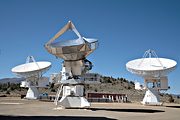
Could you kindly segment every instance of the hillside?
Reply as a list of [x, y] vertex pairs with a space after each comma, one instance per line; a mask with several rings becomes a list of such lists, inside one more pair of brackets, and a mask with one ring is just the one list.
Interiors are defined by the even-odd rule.
[[86, 90], [87, 94], [89, 92], [93, 92], [108, 93], [125, 94], [127, 94], [128, 98], [128, 100], [132, 102], [141, 101], [143, 97], [145, 92], [141, 91], [136, 91], [134, 86], [134, 82], [126, 80], [127, 79], [122, 78], [118, 78], [116, 79], [112, 77], [102, 76], [101, 79], [101, 84], [94, 84], [86, 85]]
[[[103, 76], [101, 78], [101, 84], [87, 85], [86, 86], [86, 93], [91, 92], [109, 93], [126, 94], [127, 94], [129, 102], [139, 102], [143, 100], [145, 94], [145, 90], [135, 90], [135, 85], [133, 81], [129, 81], [124, 78], [118, 78], [116, 79], [111, 77]], [[164, 102], [168, 103], [171, 102], [180, 103], [180, 101], [179, 97], [165, 93], [161, 93], [160, 96], [161, 101]]]
[[[101, 80], [100, 78], [101, 83], [99, 84], [86, 84], [85, 87], [86, 88], [85, 91], [87, 93], [91, 92], [106, 93], [112, 93], [123, 94], [127, 94], [129, 102], [138, 102], [142, 101], [143, 97], [144, 97], [145, 91], [141, 91], [137, 90], [134, 89], [134, 82], [126, 80], [125, 78], [116, 78], [104, 76], [101, 76]], [[20, 88], [20, 81], [22, 81], [22, 79], [16, 78], [6, 78], [2, 80], [0, 80], [0, 95], [3, 96], [19, 96], [23, 94], [26, 94], [27, 90], [27, 88]], [[39, 91], [42, 93], [47, 93], [50, 95], [55, 95], [58, 87], [60, 85], [56, 85], [53, 83], [51, 84], [50, 84], [48, 88], [39, 88]], [[165, 94], [161, 94], [160, 97], [162, 102], [173, 102], [180, 103], [180, 99], [178, 99], [178, 97], [174, 95]], [[1, 81], [6, 81], [6, 83], [4, 82]]]

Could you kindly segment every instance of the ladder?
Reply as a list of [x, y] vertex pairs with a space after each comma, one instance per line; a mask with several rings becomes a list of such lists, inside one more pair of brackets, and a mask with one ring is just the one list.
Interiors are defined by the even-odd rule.
[[61, 92], [63, 87], [63, 83], [58, 89], [57, 93], [56, 94], [54, 102], [57, 107], [58, 103], [58, 102], [60, 95]]

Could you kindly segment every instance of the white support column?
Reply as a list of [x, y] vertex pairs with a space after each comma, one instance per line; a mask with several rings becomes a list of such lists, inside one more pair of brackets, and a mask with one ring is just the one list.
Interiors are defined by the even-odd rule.
[[39, 95], [39, 93], [36, 87], [31, 87], [33, 86], [29, 87], [28, 92], [27, 90], [26, 98], [29, 99], [38, 99]]

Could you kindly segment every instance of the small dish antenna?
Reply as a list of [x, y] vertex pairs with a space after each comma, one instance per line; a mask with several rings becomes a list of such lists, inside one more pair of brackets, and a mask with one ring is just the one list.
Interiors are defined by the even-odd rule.
[[145, 96], [142, 102], [142, 104], [151, 104], [158, 105], [162, 104], [160, 101], [158, 93], [162, 90], [168, 90], [169, 88], [168, 83], [168, 79], [167, 75], [174, 70], [175, 70], [177, 63], [176, 61], [170, 59], [164, 58], [158, 58], [158, 57], [154, 50], [148, 50], [144, 53], [143, 58], [133, 60], [128, 62], [126, 65], [127, 70], [132, 73], [142, 77], [144, 78], [145, 85], [145, 89], [147, 89]]
[[12, 69], [11, 71], [17, 75], [19, 77], [26, 78], [24, 79], [26, 80], [21, 82], [21, 87], [25, 87], [29, 88], [27, 92], [26, 97], [28, 99], [38, 99], [39, 95], [39, 92], [37, 88], [40, 87], [47, 87], [48, 83], [49, 85], [49, 80], [46, 78], [41, 76], [45, 73], [45, 72], [49, 70], [51, 66], [51, 63], [49, 62], [44, 61], [36, 62], [33, 56], [28, 56], [26, 60], [26, 63], [24, 64], [19, 65], [13, 68]]

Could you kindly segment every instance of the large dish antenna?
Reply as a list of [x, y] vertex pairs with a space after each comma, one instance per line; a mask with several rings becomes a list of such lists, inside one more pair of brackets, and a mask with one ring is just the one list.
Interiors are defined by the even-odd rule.
[[[90, 54], [98, 47], [98, 43], [97, 39], [88, 38], [82, 37], [73, 24], [70, 20], [53, 38], [48, 41], [45, 45], [46, 50], [51, 54], [55, 55], [55, 56], [63, 59], [64, 61], [62, 65], [61, 77], [58, 77], [62, 79], [60, 80], [55, 80], [60, 82], [63, 85], [59, 87], [56, 97], [55, 104], [58, 105], [58, 103], [66, 108], [70, 108], [75, 107], [75, 108], [80, 107], [89, 107], [90, 105], [88, 101], [84, 98], [84, 81], [85, 77], [83, 77], [84, 74], [92, 68], [92, 63], [88, 60], [85, 58]], [[57, 42], [53, 42], [68, 30], [72, 31], [76, 34], [78, 38], [77, 39], [69, 40], [64, 40]], [[59, 97], [62, 90], [64, 92], [63, 93], [62, 97], [59, 102]]]
[[[84, 59], [98, 47], [98, 43], [97, 39], [88, 38], [82, 37], [75, 27], [73, 23], [70, 21], [52, 38], [53, 39], [49, 39], [51, 40], [45, 44], [45, 48], [46, 48], [48, 52], [56, 56], [57, 57], [64, 59], [66, 61], [73, 61], [80, 60]], [[70, 30], [71, 30], [77, 35], [78, 39], [70, 40], [65, 40], [57, 42], [54, 42], [54, 41], [67, 31]]]
[[159, 101], [158, 91], [163, 90], [169, 90], [167, 74], [171, 72], [176, 68], [177, 62], [173, 60], [165, 58], [158, 58], [158, 57], [154, 50], [147, 50], [144, 54], [143, 58], [137, 59], [130, 61], [126, 64], [126, 67], [128, 71], [139, 76], [143, 77], [145, 82], [145, 87], [147, 90], [147, 91], [142, 103], [145, 104], [161, 104]]
[[46, 71], [50, 69], [51, 65], [51, 63], [49, 62], [44, 61], [36, 62], [33, 56], [28, 56], [26, 60], [26, 63], [24, 64], [19, 65], [13, 68], [12, 69], [11, 71], [17, 75], [17, 76], [25, 78], [26, 80], [21, 82], [21, 87], [27, 87], [29, 88], [27, 93], [26, 96], [27, 99], [37, 99], [39, 97], [39, 93], [37, 89], [37, 87], [47, 87], [47, 86], [49, 83], [48, 79], [44, 77], [41, 76], [46, 72]]

